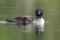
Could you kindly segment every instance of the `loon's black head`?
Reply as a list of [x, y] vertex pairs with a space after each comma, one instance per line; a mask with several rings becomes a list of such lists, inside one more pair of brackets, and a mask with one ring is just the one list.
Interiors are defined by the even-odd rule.
[[41, 8], [37, 8], [35, 12], [35, 16], [38, 18], [41, 18], [43, 15], [43, 10]]

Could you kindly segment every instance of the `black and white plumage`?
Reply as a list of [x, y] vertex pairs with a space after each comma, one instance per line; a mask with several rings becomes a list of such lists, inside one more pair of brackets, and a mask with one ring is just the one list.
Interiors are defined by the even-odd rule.
[[[31, 26], [31, 24], [35, 26], [36, 27], [36, 31], [40, 33], [40, 32], [44, 32], [44, 27], [45, 21], [43, 17], [43, 10], [39, 8], [38, 7], [35, 11], [35, 17], [31, 16], [20, 16], [19, 18], [19, 16], [13, 19], [14, 20], [6, 19], [6, 22], [0, 22], [3, 23], [14, 24], [12, 23], [16, 24], [16, 23], [20, 25], [20, 24], [23, 25], [23, 24], [21, 23], [26, 22], [26, 23], [25, 27], [26, 26], [30, 24]], [[31, 27], [27, 27], [29, 28]], [[28, 29], [28, 30], [29, 30], [30, 29]]]
[[37, 8], [35, 11], [35, 17], [36, 15], [35, 24], [34, 22], [36, 29], [36, 34], [37, 32], [39, 36], [40, 34], [40, 32], [44, 32], [44, 26], [45, 22], [43, 16], [42, 18], [43, 14], [43, 10], [41, 8]]

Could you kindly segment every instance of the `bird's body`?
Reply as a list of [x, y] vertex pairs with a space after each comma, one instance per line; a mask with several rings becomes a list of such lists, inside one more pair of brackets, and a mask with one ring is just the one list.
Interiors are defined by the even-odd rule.
[[44, 23], [45, 23], [43, 18], [38, 18], [40, 19], [35, 19], [33, 22], [34, 24], [39, 25], [44, 25]]
[[44, 30], [44, 24], [45, 22], [43, 18], [38, 18], [40, 19], [36, 19], [32, 22], [36, 28], [37, 29], [42, 29], [39, 31], [43, 32]]
[[[45, 23], [44, 18], [42, 17], [43, 16], [43, 10], [42, 9], [39, 9], [40, 8], [36, 9], [36, 11], [35, 11], [35, 17], [32, 17], [32, 16], [22, 16], [22, 17], [17, 17], [14, 20], [7, 20], [8, 22], [14, 22], [15, 24], [22, 25], [26, 27], [27, 25], [30, 25], [33, 24], [35, 26], [37, 32], [44, 32], [44, 23]], [[30, 28], [29, 26], [28, 28]], [[14, 21], [14, 20], [16, 20]]]

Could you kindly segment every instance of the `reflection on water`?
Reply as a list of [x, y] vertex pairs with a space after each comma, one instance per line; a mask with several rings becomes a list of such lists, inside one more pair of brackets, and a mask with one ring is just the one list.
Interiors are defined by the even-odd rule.
[[41, 35], [36, 35], [36, 40], [43, 40], [43, 34], [39, 34]]
[[43, 33], [40, 34], [42, 35], [37, 35], [33, 26], [29, 25], [25, 27], [23, 26], [21, 26], [17, 28], [17, 35], [16, 36], [17, 40], [43, 40]]
[[0, 24], [0, 38], [1, 36], [0, 40], [3, 40], [3, 38], [7, 40], [7, 39], [10, 40], [43, 40], [43, 34], [39, 35], [36, 34], [34, 27], [30, 27], [33, 29], [29, 30], [31, 29], [26, 29], [30, 31], [25, 32], [21, 31], [24, 29], [20, 27], [22, 26], [18, 27], [14, 26], [16, 25], [6, 25]]
[[27, 26], [19, 25], [15, 27], [18, 29], [20, 29], [21, 32], [33, 32], [35, 30], [35, 26], [34, 28], [33, 24], [28, 24]]

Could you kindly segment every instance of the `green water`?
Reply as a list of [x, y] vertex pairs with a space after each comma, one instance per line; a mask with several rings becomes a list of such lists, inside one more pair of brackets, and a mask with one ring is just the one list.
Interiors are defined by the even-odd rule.
[[[33, 0], [33, 3], [31, 4], [30, 2], [32, 1], [28, 2], [28, 6], [27, 7], [28, 7], [27, 11], [28, 9], [29, 11], [28, 15], [34, 15], [35, 9], [39, 7], [43, 9], [44, 13], [44, 16], [43, 16], [45, 20], [49, 21], [51, 23], [46, 23], [45, 26], [45, 30], [42, 36], [40, 37], [36, 36], [33, 30], [33, 32], [21, 32], [21, 30], [16, 28], [16, 26], [14, 25], [6, 25], [0, 24], [0, 40], [60, 40], [60, 1], [58, 0]], [[0, 20], [5, 20], [7, 18], [15, 18], [16, 16], [20, 16], [27, 15], [27, 13], [26, 8], [26, 4], [27, 2], [26, 1], [28, 0], [0, 0]], [[32, 4], [34, 5], [31, 7], [29, 5], [33, 5]], [[31, 9], [28, 8], [33, 8]]]

